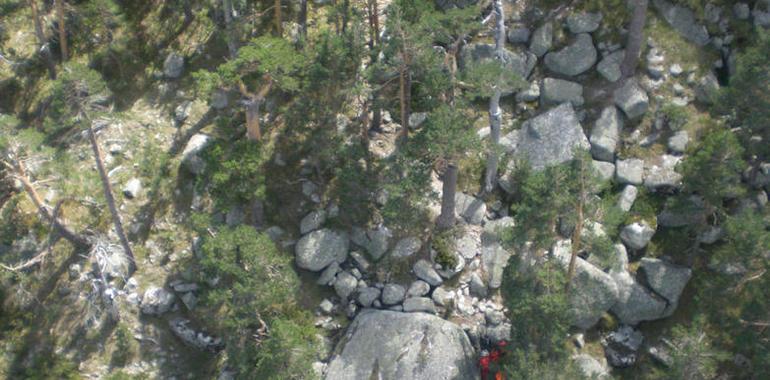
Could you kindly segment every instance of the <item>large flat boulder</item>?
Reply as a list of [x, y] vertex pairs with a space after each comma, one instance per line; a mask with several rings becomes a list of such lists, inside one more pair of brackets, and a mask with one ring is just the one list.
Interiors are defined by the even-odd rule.
[[328, 365], [325, 380], [348, 380], [371, 379], [395, 380], [424, 379], [478, 379], [480, 373], [476, 367], [476, 354], [466, 334], [459, 326], [435, 316], [423, 313], [405, 313], [381, 310], [365, 310], [356, 317], [339, 343], [335, 354]]
[[334, 262], [341, 263], [346, 259], [348, 252], [349, 244], [349, 240], [346, 234], [328, 229], [322, 229], [311, 232], [300, 239], [295, 246], [296, 262], [300, 268], [312, 271], [319, 271], [323, 269]]
[[555, 78], [545, 78], [541, 87], [541, 96], [540, 100], [542, 106], [546, 106], [557, 105], [566, 102], [570, 102], [573, 106], [578, 107], [584, 105], [583, 86], [578, 83]]
[[666, 0], [653, 0], [653, 5], [670, 26], [678, 32], [681, 36], [699, 46], [704, 46], [709, 43], [710, 39], [708, 31], [704, 25], [697, 23], [694, 12], [688, 8], [678, 5]]
[[558, 51], [548, 53], [545, 57], [545, 63], [549, 70], [562, 75], [573, 76], [581, 74], [587, 71], [597, 62], [598, 54], [590, 35], [586, 33], [582, 33], [577, 35], [576, 39], [570, 44]]
[[[603, 314], [615, 304], [618, 298], [618, 288], [612, 277], [595, 266], [581, 258], [576, 258], [575, 272], [572, 289], [570, 293], [569, 300], [573, 317], [572, 325], [582, 329], [587, 329], [596, 324]], [[569, 264], [571, 256], [571, 241], [563, 240], [556, 243], [552, 251], [553, 256], [566, 268]]]
[[589, 142], [583, 131], [573, 107], [570, 103], [564, 103], [527, 121], [523, 124], [518, 137], [516, 153], [520, 155], [527, 160], [534, 170], [541, 170], [549, 166], [560, 164], [574, 159], [576, 149], [588, 150], [590, 146]]

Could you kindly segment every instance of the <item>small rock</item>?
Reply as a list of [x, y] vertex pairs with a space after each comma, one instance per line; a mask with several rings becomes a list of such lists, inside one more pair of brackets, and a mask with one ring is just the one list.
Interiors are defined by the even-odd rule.
[[558, 51], [549, 53], [545, 57], [545, 63], [549, 70], [563, 75], [572, 76], [578, 75], [587, 71], [597, 62], [597, 53], [590, 35], [586, 33], [582, 33], [576, 36], [575, 41]]
[[326, 212], [323, 210], [318, 210], [312, 212], [308, 214], [301, 220], [300, 225], [300, 234], [304, 235], [315, 230], [319, 229], [326, 219]]
[[[405, 297], [406, 289], [402, 285], [394, 284], [386, 284], [382, 291], [382, 300], [383, 304], [388, 305], [394, 305], [402, 303]], [[425, 294], [421, 294], [421, 296]]]
[[541, 106], [546, 106], [557, 105], [566, 102], [571, 102], [573, 106], [578, 107], [584, 105], [583, 90], [583, 86], [577, 83], [555, 78], [545, 78], [543, 82], [540, 100], [541, 102]]
[[475, 295], [482, 298], [487, 296], [488, 292], [487, 286], [482, 279], [478, 274], [474, 272], [471, 276], [470, 283], [469, 285], [471, 294]]
[[403, 302], [403, 308], [404, 312], [424, 312], [432, 314], [436, 314], [436, 309], [434, 303], [430, 298], [422, 297], [414, 297], [408, 298]]
[[618, 207], [625, 212], [629, 212], [632, 207], [638, 194], [638, 188], [632, 185], [626, 185], [621, 193], [620, 197], [618, 201]]
[[615, 91], [613, 98], [615, 103], [626, 115], [630, 119], [634, 119], [640, 117], [645, 114], [649, 106], [649, 99], [646, 92], [640, 87], [636, 80], [628, 80], [623, 86]]
[[420, 279], [433, 286], [437, 286], [444, 282], [442, 278], [429, 262], [423, 259], [421, 259], [413, 265], [413, 270], [416, 276]]
[[509, 29], [507, 37], [509, 42], [512, 44], [525, 44], [529, 41], [530, 33], [531, 33], [529, 29], [525, 27], [518, 27]]
[[141, 181], [137, 178], [131, 178], [126, 184], [123, 189], [123, 193], [127, 198], [132, 199], [138, 197], [142, 189]]
[[162, 315], [170, 310], [174, 303], [174, 294], [162, 288], [156, 286], [152, 286], [146, 290], [143, 296], [140, 306], [142, 313], [150, 315]]
[[679, 131], [669, 138], [668, 145], [669, 150], [673, 153], [680, 153], [678, 154], [684, 153], [689, 142], [689, 136], [687, 131]]
[[620, 235], [621, 240], [630, 248], [636, 250], [640, 250], [647, 246], [647, 245], [652, 238], [655, 232], [656, 231], [645, 222], [636, 222], [624, 227], [621, 232]]
[[539, 27], [535, 30], [533, 34], [530, 42], [529, 51], [536, 55], [537, 57], [541, 57], [545, 55], [551, 48], [553, 44], [553, 27], [552, 23], [548, 22], [543, 25]]
[[396, 258], [404, 258], [409, 257], [420, 250], [422, 244], [420, 239], [416, 237], [407, 237], [398, 241], [393, 249], [391, 253], [391, 257]]
[[669, 72], [672, 76], [677, 77], [683, 73], [683, 69], [680, 64], [674, 63], [676, 64], [672, 64], [669, 69]]
[[420, 297], [424, 296], [428, 294], [430, 290], [430, 285], [424, 281], [418, 280], [412, 283], [409, 288], [406, 295], [408, 297]]
[[622, 75], [620, 67], [622, 61], [625, 55], [625, 50], [620, 50], [610, 54], [606, 56], [598, 63], [597, 67], [597, 71], [607, 80], [611, 82], [615, 82], [620, 79], [621, 75]]
[[616, 180], [621, 184], [641, 185], [643, 183], [644, 165], [644, 161], [640, 159], [629, 159], [625, 160], [616, 160]]
[[601, 13], [576, 13], [568, 16], [567, 21], [567, 25], [571, 33], [576, 34], [593, 32], [598, 29], [603, 18]]
[[353, 293], [356, 288], [358, 281], [353, 275], [345, 271], [339, 272], [336, 277], [336, 281], [334, 283], [334, 289], [337, 294], [341, 299], [346, 300]]
[[360, 305], [366, 308], [371, 307], [375, 300], [377, 300], [380, 296], [380, 290], [374, 287], [368, 287], [359, 291], [357, 299]]
[[623, 125], [623, 121], [619, 112], [615, 106], [609, 106], [604, 108], [591, 133], [589, 140], [591, 144], [591, 152], [594, 158], [601, 161], [614, 162], [614, 158], [617, 145]]
[[164, 61], [163, 70], [164, 74], [167, 78], [174, 79], [179, 78], [183, 72], [184, 66], [184, 58], [176, 52], [171, 52]]

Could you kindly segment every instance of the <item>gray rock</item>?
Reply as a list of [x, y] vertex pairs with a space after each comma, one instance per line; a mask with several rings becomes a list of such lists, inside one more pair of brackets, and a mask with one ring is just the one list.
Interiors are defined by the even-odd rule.
[[195, 134], [190, 139], [186, 145], [182, 153], [182, 166], [186, 168], [191, 173], [195, 175], [201, 174], [205, 168], [205, 163], [199, 155], [208, 145], [211, 141], [210, 136], [203, 134]]
[[709, 105], [714, 104], [717, 99], [719, 90], [719, 83], [716, 77], [713, 72], [709, 72], [699, 80], [695, 88], [695, 99], [702, 103]]
[[625, 50], [619, 50], [604, 56], [602, 60], [597, 64], [597, 70], [603, 78], [611, 82], [615, 82], [620, 79], [622, 75], [620, 67], [625, 55]]
[[353, 233], [351, 238], [354, 243], [364, 248], [375, 261], [379, 260], [387, 251], [389, 246], [389, 241], [392, 236], [392, 232], [385, 226], [379, 226], [378, 228], [366, 231], [360, 228], [354, 228]]
[[435, 304], [439, 306], [445, 307], [450, 305], [452, 301], [452, 294], [444, 289], [445, 288], [441, 286], [434, 289], [431, 297]]
[[215, 109], [219, 110], [223, 109], [228, 106], [228, 96], [226, 91], [222, 90], [217, 90], [212, 93], [210, 100], [210, 105]]
[[643, 335], [629, 326], [621, 326], [619, 329], [609, 334], [602, 339], [602, 344], [605, 350], [605, 355], [611, 366], [622, 368], [632, 366], [636, 361], [638, 356], [637, 352], [641, 346], [643, 341]]
[[666, 0], [653, 0], [653, 4], [660, 14], [668, 23], [675, 30], [686, 39], [694, 43], [699, 46], [704, 46], [708, 44], [710, 40], [708, 32], [705, 26], [697, 23], [693, 11], [685, 7], [679, 5], [675, 5]]
[[514, 219], [511, 217], [503, 217], [503, 218], [492, 220], [485, 223], [481, 238], [482, 244], [487, 245], [500, 242], [502, 237], [506, 232], [511, 230], [515, 225]]
[[[615, 171], [615, 166], [612, 162], [607, 162], [592, 160], [592, 167], [599, 181], [604, 183], [609, 182], [613, 178]], [[603, 184], [599, 182], [592, 190], [597, 192], [601, 190]]]
[[640, 117], [645, 114], [649, 106], [649, 99], [646, 92], [639, 85], [635, 79], [629, 79], [623, 86], [617, 89], [613, 95], [614, 102], [626, 115], [630, 119], [634, 119]]
[[488, 290], [486, 285], [479, 274], [474, 272], [471, 276], [469, 284], [470, 292], [471, 294], [482, 298], [487, 296]]
[[475, 380], [479, 379], [479, 372], [476, 366], [477, 356], [466, 334], [459, 326], [432, 315], [421, 313], [404, 313], [380, 310], [363, 310], [351, 324], [335, 350], [336, 354], [329, 362], [325, 379], [330, 380], [389, 379], [410, 380], [433, 379], [460, 379]]
[[544, 56], [551, 48], [553, 44], [553, 23], [547, 22], [536, 29], [532, 36], [529, 47], [529, 51], [539, 57]]
[[334, 283], [334, 288], [337, 295], [343, 300], [347, 300], [350, 295], [355, 291], [358, 281], [353, 275], [345, 271], [343, 271], [337, 274], [336, 279]]
[[524, 27], [513, 28], [509, 29], [507, 36], [509, 43], [514, 44], [526, 44], [529, 40], [531, 32], [528, 28]]
[[189, 326], [190, 322], [189, 320], [181, 318], [175, 318], [169, 321], [170, 330], [179, 338], [188, 345], [201, 350], [213, 352], [217, 352], [225, 347], [220, 338], [216, 338], [200, 331], [196, 331]]
[[427, 118], [428, 114], [427, 112], [414, 112], [416, 113], [411, 113], [409, 117], [409, 126], [410, 128], [415, 129], [419, 127], [424, 123]]
[[533, 81], [528, 88], [517, 93], [515, 99], [518, 102], [532, 102], [538, 99], [541, 95], [540, 86], [537, 81]]
[[[515, 52], [504, 48], [504, 68], [506, 72], [513, 76], [526, 80], [529, 76], [536, 65], [537, 57], [529, 52], [519, 51]], [[494, 44], [472, 43], [464, 47], [460, 55], [460, 64], [462, 69], [466, 70], [473, 65], [494, 60], [496, 58]], [[504, 97], [513, 93], [514, 86], [501, 88]]]
[[374, 302], [379, 298], [381, 293], [380, 289], [373, 287], [366, 287], [366, 288], [359, 290], [357, 300], [360, 305], [365, 308], [371, 307]]
[[190, 292], [184, 294], [180, 297], [183, 303], [188, 310], [193, 311], [197, 305], [197, 299], [194, 293]]
[[421, 241], [418, 237], [407, 237], [398, 241], [393, 249], [391, 253], [391, 257], [396, 258], [404, 258], [409, 257], [420, 250], [422, 244]]
[[481, 200], [472, 196], [459, 192], [455, 195], [455, 210], [457, 214], [471, 224], [480, 225], [482, 222], [486, 213], [486, 204]]
[[638, 195], [638, 190], [636, 186], [630, 185], [626, 185], [620, 195], [618, 202], [618, 207], [625, 212], [630, 211]]
[[164, 61], [163, 68], [164, 75], [168, 78], [174, 79], [179, 78], [182, 74], [184, 67], [184, 58], [176, 52], [171, 52]]
[[616, 161], [616, 181], [620, 184], [640, 185], [643, 183], [644, 165], [644, 161], [640, 159], [634, 159], [620, 160], [620, 159]]
[[[683, 69], [681, 66], [681, 65], [674, 63], [676, 64], [672, 64], [669, 69], [669, 72], [672, 76], [677, 77], [683, 73]], [[677, 85], [679, 84], [675, 84], [675, 86]]]
[[384, 305], [394, 305], [402, 303], [405, 297], [406, 289], [402, 285], [394, 284], [386, 284], [382, 291], [382, 301]]
[[584, 105], [583, 90], [583, 86], [577, 83], [555, 78], [545, 78], [543, 81], [540, 100], [542, 106], [548, 106], [557, 105], [566, 102], [570, 102], [573, 106], [578, 107]]
[[501, 285], [504, 271], [508, 264], [511, 253], [506, 250], [498, 243], [491, 243], [493, 244], [485, 245], [482, 249], [482, 268], [486, 277], [490, 289], [498, 289]]
[[429, 261], [422, 259], [414, 263], [413, 270], [417, 277], [432, 286], [437, 286], [444, 282], [442, 278]]
[[174, 113], [174, 117], [175, 121], [181, 123], [185, 121], [189, 116], [192, 104], [192, 102], [188, 100], [183, 102], [175, 108]]
[[350, 252], [350, 257], [352, 261], [356, 268], [365, 273], [368, 272], [371, 265], [369, 261], [364, 257], [364, 255], [356, 251]]
[[648, 258], [642, 258], [640, 267], [650, 288], [669, 302], [669, 309], [672, 314], [678, 303], [680, 296], [692, 274], [692, 270], [688, 268], [668, 263], [658, 259]]
[[121, 245], [113, 244], [103, 240], [98, 240], [92, 248], [92, 251], [97, 251], [103, 254], [92, 255], [95, 259], [95, 264], [107, 279], [125, 279], [129, 276], [130, 260], [125, 254]]
[[312, 271], [319, 271], [325, 268], [329, 265], [334, 262], [340, 263], [344, 262], [348, 254], [348, 237], [342, 233], [328, 229], [320, 229], [312, 232], [302, 237], [297, 243], [295, 248], [296, 260], [297, 264], [300, 268]]
[[678, 154], [684, 153], [689, 142], [689, 137], [688, 132], [683, 130], [684, 131], [679, 131], [669, 138], [668, 142], [668, 146], [669, 150], [673, 153], [680, 153]]
[[572, 357], [576, 367], [588, 378], [595, 379], [606, 379], [610, 378], [609, 369], [598, 360], [587, 354], [579, 354]]
[[145, 291], [141, 301], [140, 308], [143, 314], [158, 316], [164, 314], [170, 310], [174, 304], [175, 300], [174, 294], [172, 292], [168, 291], [163, 288], [155, 286], [151, 286]]
[[403, 311], [408, 313], [411, 312], [423, 312], [432, 314], [436, 313], [435, 305], [431, 298], [423, 297], [412, 297], [404, 300], [403, 305]]
[[[570, 294], [569, 299], [573, 319], [571, 324], [582, 329], [589, 329], [598, 322], [602, 315], [614, 305], [618, 298], [618, 288], [613, 279], [606, 273], [581, 258], [577, 258], [572, 290]], [[552, 254], [566, 269], [569, 264], [571, 257], [571, 244], [569, 240], [563, 240], [556, 243], [552, 250]]]
[[492, 344], [496, 344], [502, 341], [509, 341], [511, 338], [511, 327], [512, 327], [510, 323], [505, 323], [495, 326], [480, 326], [480, 336], [487, 340]]
[[576, 34], [593, 32], [598, 29], [603, 18], [602, 13], [576, 13], [568, 16], [567, 19], [567, 25], [571, 33]]
[[720, 240], [724, 235], [724, 231], [721, 227], [717, 226], [710, 226], [703, 231], [699, 233], [696, 240], [700, 243], [707, 245], [713, 244]]
[[334, 309], [334, 304], [328, 299], [324, 299], [319, 305], [319, 309], [323, 314], [327, 314], [328, 315], [332, 313]]
[[663, 155], [657, 164], [652, 165], [647, 168], [644, 183], [645, 187], [649, 190], [654, 191], [662, 190], [667, 191], [671, 189], [677, 189], [681, 187], [682, 175], [676, 171], [676, 167], [682, 158], [680, 157], [668, 155]]
[[597, 61], [597, 52], [593, 44], [591, 36], [585, 33], [580, 33], [576, 38], [574, 42], [558, 51], [549, 53], [545, 57], [545, 63], [549, 70], [562, 75], [573, 76], [581, 74], [589, 70]]
[[317, 281], [317, 284], [322, 286], [331, 285], [335, 279], [336, 274], [342, 271], [337, 262], [333, 262], [325, 268]]
[[455, 240], [455, 250], [459, 255], [461, 260], [470, 260], [476, 257], [481, 250], [481, 240], [477, 229], [466, 228], [460, 237]]
[[[590, 145], [575, 114], [574, 109], [570, 103], [565, 103], [533, 118], [524, 123], [518, 135], [517, 148], [517, 154], [528, 161], [532, 168], [537, 171], [542, 170], [548, 166], [564, 163], [573, 159], [576, 149], [589, 149]], [[508, 191], [512, 190], [512, 184], [504, 180], [500, 184]]]
[[749, 5], [746, 3], [736, 3], [733, 7], [733, 11], [736, 18], [740, 20], [746, 20], [750, 18], [751, 13]]
[[409, 288], [406, 294], [406, 297], [420, 297], [424, 296], [428, 294], [430, 290], [430, 285], [426, 282], [421, 280], [417, 280], [412, 283]]
[[634, 250], [640, 250], [647, 246], [656, 231], [645, 222], [636, 222], [629, 225], [627, 225], [621, 230], [620, 237], [624, 244], [625, 244], [630, 248]]
[[323, 210], [317, 210], [309, 213], [301, 220], [300, 225], [300, 233], [303, 235], [318, 229], [322, 226], [326, 219], [326, 212]]
[[662, 318], [666, 310], [666, 301], [660, 297], [655, 295], [645, 287], [637, 282], [625, 269], [611, 271], [610, 273], [616, 284], [618, 289], [618, 298], [616, 303], [612, 306], [611, 311], [623, 324], [635, 325], [642, 321], [650, 321]]
[[619, 112], [615, 106], [609, 106], [604, 108], [600, 116], [591, 132], [590, 140], [591, 146], [591, 152], [594, 158], [601, 161], [614, 162], [614, 157], [617, 145], [620, 138], [620, 134], [623, 127], [623, 121]]

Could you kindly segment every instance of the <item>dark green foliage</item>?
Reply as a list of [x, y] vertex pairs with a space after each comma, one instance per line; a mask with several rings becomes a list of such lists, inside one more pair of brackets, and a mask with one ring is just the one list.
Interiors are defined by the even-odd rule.
[[714, 348], [710, 339], [704, 331], [705, 324], [702, 318], [697, 318], [689, 327], [677, 326], [672, 329], [671, 350], [672, 365], [668, 368], [668, 378], [687, 380], [712, 379], [716, 377], [719, 362], [728, 359], [727, 353]]
[[517, 349], [505, 357], [504, 368], [506, 379], [515, 380], [545, 379], [554, 380], [577, 380], [586, 378], [582, 371], [576, 367], [569, 358], [563, 357], [556, 359], [544, 357], [536, 352], [528, 352], [523, 349]]
[[63, 67], [53, 84], [50, 96], [50, 102], [46, 110], [43, 126], [43, 130], [48, 139], [68, 131], [81, 121], [78, 117], [81, 112], [88, 112], [90, 117], [96, 117], [92, 114], [95, 109], [107, 102], [111, 94], [100, 74], [84, 65], [76, 63], [71, 63]]
[[450, 230], [445, 230], [434, 235], [431, 241], [432, 248], [436, 251], [435, 262], [445, 269], [451, 269], [457, 267], [457, 257], [454, 253], [455, 248], [454, 243], [455, 242], [454, 235], [454, 231]]
[[462, 112], [460, 106], [451, 107], [447, 105], [441, 105], [430, 113], [425, 123], [408, 148], [410, 156], [430, 162], [441, 160], [450, 161], [456, 161], [463, 155], [467, 154], [479, 146], [477, 136], [474, 130], [470, 127], [472, 120]]
[[672, 104], [666, 104], [658, 111], [662, 114], [667, 126], [672, 130], [676, 131], [682, 128], [688, 122], [689, 116], [686, 108]]
[[263, 165], [265, 160], [262, 154], [261, 145], [252, 141], [240, 140], [230, 143], [226, 141], [219, 140], [207, 147], [203, 155], [206, 162], [206, 173], [199, 181], [200, 186], [208, 183], [210, 192], [217, 205], [224, 207], [247, 203], [264, 195], [264, 176]]
[[533, 267], [517, 258], [513, 259], [505, 271], [502, 292], [513, 325], [511, 333], [511, 347], [520, 347], [528, 356], [532, 355], [539, 360], [557, 360], [567, 355], [564, 343], [570, 324], [570, 308], [565, 290], [566, 274], [557, 262], [541, 260]]
[[730, 86], [723, 90], [719, 101], [716, 107], [720, 112], [734, 116], [736, 126], [742, 126], [747, 129], [747, 133], [743, 136], [745, 141], [748, 141], [750, 136], [757, 135], [762, 137], [762, 142], [758, 144], [746, 144], [751, 154], [757, 154], [766, 159], [770, 156], [770, 144], [766, 143], [770, 140], [770, 77], [770, 49], [770, 31], [759, 31], [757, 36], [753, 37], [753, 45], [738, 55], [736, 74], [730, 78]]
[[[315, 333], [310, 316], [296, 304], [299, 281], [291, 266], [291, 258], [280, 253], [267, 235], [258, 233], [251, 227], [242, 226], [234, 229], [227, 228], [218, 231], [215, 237], [206, 239], [202, 246], [201, 266], [205, 279], [219, 278], [218, 284], [204, 291], [204, 299], [207, 306], [216, 310], [220, 317], [211, 321], [226, 339], [226, 346], [229, 362], [246, 378], [268, 378], [272, 379], [303, 378], [310, 376], [312, 363], [316, 350]], [[259, 336], [263, 320], [268, 329], [266, 336]]]
[[683, 162], [680, 170], [683, 176], [684, 190], [691, 192], [695, 192], [702, 196], [709, 205], [717, 209], [721, 209], [723, 199], [728, 197], [733, 198], [741, 195], [745, 191], [740, 182], [740, 177], [746, 165], [742, 157], [744, 150], [736, 137], [729, 129], [710, 129], [703, 137], [700, 143], [691, 156]]
[[111, 365], [117, 367], [121, 367], [127, 364], [133, 355], [134, 339], [133, 335], [125, 324], [119, 324], [115, 330], [115, 349], [112, 358]]

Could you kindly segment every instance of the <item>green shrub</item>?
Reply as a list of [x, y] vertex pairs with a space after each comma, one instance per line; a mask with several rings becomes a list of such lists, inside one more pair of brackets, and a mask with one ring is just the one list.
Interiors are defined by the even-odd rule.
[[688, 113], [686, 108], [672, 104], [666, 104], [659, 111], [666, 123], [669, 128], [674, 131], [678, 131], [687, 124], [689, 117]]
[[43, 122], [43, 132], [50, 138], [68, 131], [79, 123], [77, 116], [80, 111], [92, 111], [98, 104], [108, 100], [111, 94], [100, 74], [84, 65], [79, 63], [69, 63], [61, 69], [58, 77], [53, 83], [50, 96], [50, 102], [46, 110]]
[[202, 188], [208, 182], [211, 195], [218, 207], [228, 207], [233, 205], [246, 203], [264, 196], [264, 176], [263, 165], [265, 161], [261, 144], [245, 140], [239, 140], [233, 143], [222, 140], [218, 140], [207, 147], [203, 154], [207, 169], [205, 175], [200, 177], [199, 184]]
[[[221, 332], [225, 339], [229, 365], [237, 369], [243, 378], [307, 378], [313, 373], [310, 364], [317, 351], [315, 333], [310, 314], [296, 304], [300, 282], [291, 265], [291, 257], [281, 254], [267, 235], [258, 233], [251, 227], [242, 226], [218, 230], [214, 237], [206, 238], [201, 247], [202, 255], [201, 264], [204, 280], [219, 279], [217, 284], [205, 290], [202, 301], [221, 317], [212, 319], [215, 328]], [[260, 331], [263, 327], [262, 322], [268, 327], [264, 334]]]
[[435, 262], [445, 269], [455, 268], [458, 263], [457, 257], [454, 253], [455, 246], [454, 245], [454, 238], [452, 230], [446, 230], [434, 235], [431, 244], [432, 248], [436, 251]]

